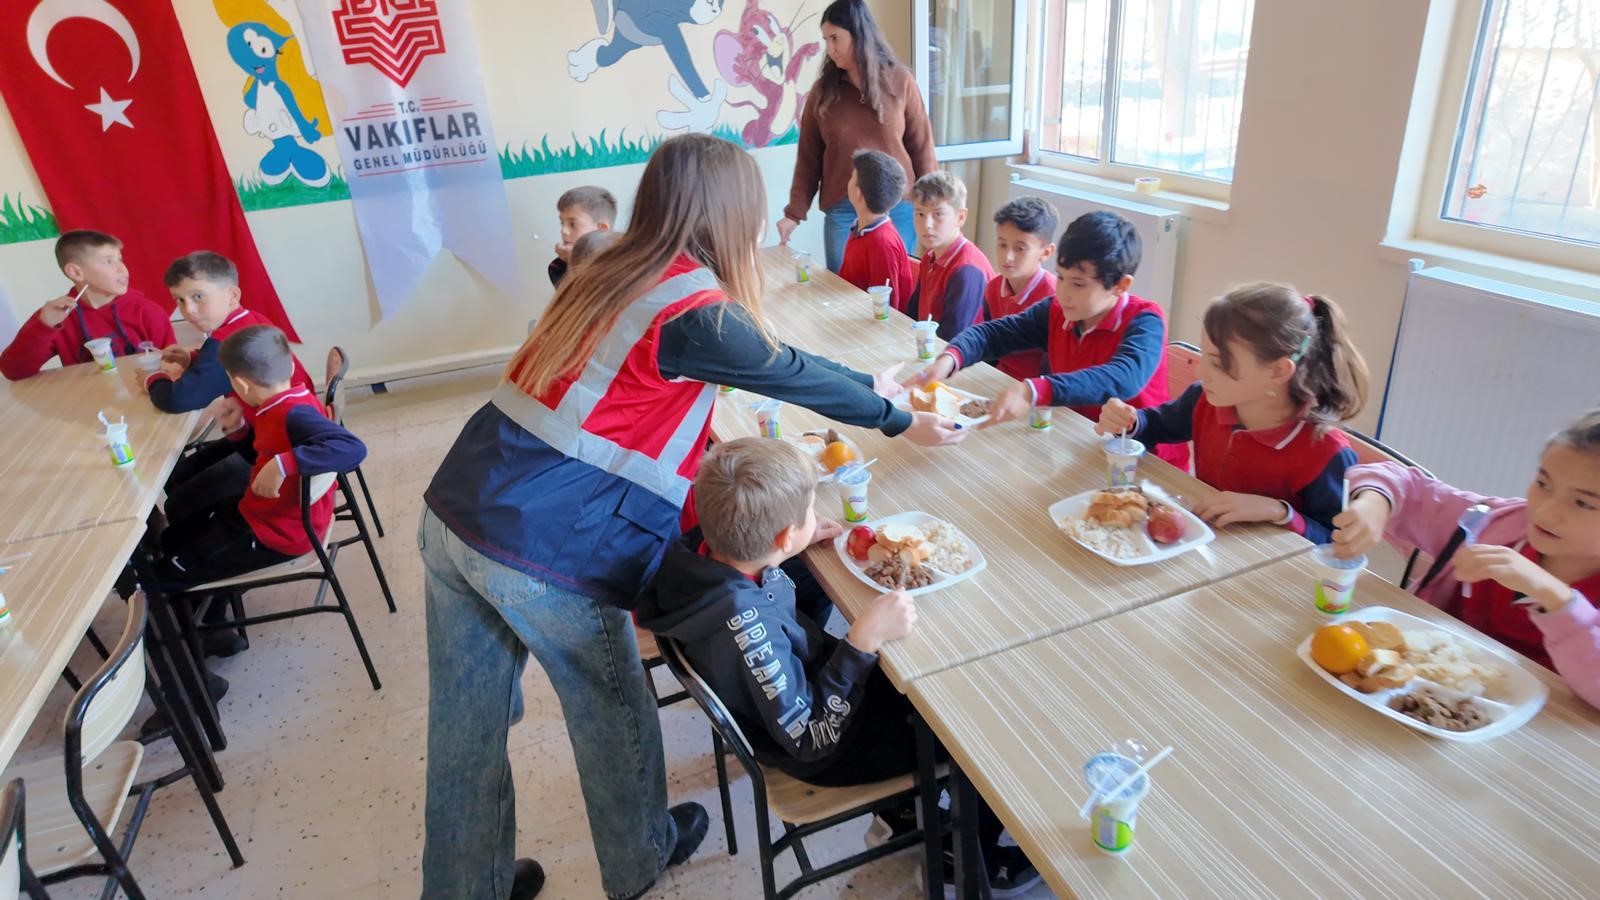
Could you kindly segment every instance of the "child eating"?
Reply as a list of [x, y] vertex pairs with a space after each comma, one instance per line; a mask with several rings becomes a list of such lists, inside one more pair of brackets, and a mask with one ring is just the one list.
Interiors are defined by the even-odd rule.
[[[1576, 695], [1600, 708], [1600, 617], [1591, 598], [1600, 597], [1600, 408], [1588, 412], [1548, 440], [1525, 499], [1490, 498], [1454, 488], [1417, 470], [1392, 463], [1360, 465], [1350, 470], [1351, 501], [1348, 509], [1334, 518], [1333, 545], [1337, 556], [1354, 557], [1367, 553], [1382, 539], [1406, 550], [1416, 547], [1436, 561], [1413, 589], [1423, 599], [1563, 676]], [[1457, 523], [1464, 510], [1481, 503], [1490, 507], [1490, 518], [1472, 545], [1461, 546]]]

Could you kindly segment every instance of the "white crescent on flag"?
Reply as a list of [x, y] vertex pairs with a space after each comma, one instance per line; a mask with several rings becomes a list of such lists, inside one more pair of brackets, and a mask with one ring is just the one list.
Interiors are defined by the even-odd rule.
[[[131, 82], [140, 65], [140, 47], [136, 33], [127, 18], [106, 0], [42, 0], [28, 18], [26, 38], [30, 53], [43, 72], [70, 91], [74, 86], [57, 72], [48, 57], [47, 46], [49, 34], [58, 23], [72, 18], [86, 18], [103, 23], [120, 37], [128, 49], [132, 66], [127, 80]], [[114, 100], [102, 85], [99, 101], [83, 107], [101, 117], [102, 131], [107, 131], [114, 123], [133, 128], [125, 112], [132, 100]]]

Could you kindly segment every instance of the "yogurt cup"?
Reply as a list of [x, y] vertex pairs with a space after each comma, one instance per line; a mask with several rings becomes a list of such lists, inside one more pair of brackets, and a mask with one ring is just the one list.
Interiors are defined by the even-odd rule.
[[116, 371], [116, 360], [111, 348], [111, 339], [107, 337], [100, 337], [84, 342], [83, 346], [90, 352], [94, 363], [102, 374]]
[[811, 279], [810, 271], [812, 260], [811, 254], [806, 251], [792, 251], [792, 257], [794, 262], [796, 282], [801, 284], [808, 283]]
[[765, 399], [755, 404], [755, 411], [759, 432], [762, 437], [777, 439], [782, 437], [781, 424], [780, 418], [782, 402], [777, 400]]
[[1040, 431], [1049, 430], [1052, 426], [1053, 408], [1046, 406], [1036, 406], [1031, 410], [1030, 423], [1030, 428]]
[[1145, 451], [1144, 445], [1133, 437], [1110, 437], [1105, 443], [1105, 450], [1108, 469], [1108, 486], [1113, 488], [1134, 486], [1137, 482], [1137, 473], [1139, 462]]
[[[1091, 812], [1090, 821], [1090, 835], [1095, 848], [1108, 855], [1121, 856], [1132, 850], [1136, 830], [1138, 807], [1151, 789], [1151, 776], [1147, 772], [1136, 778], [1129, 786], [1116, 795], [1099, 797]], [[1092, 792], [1110, 791], [1140, 767], [1140, 761], [1117, 753], [1102, 752], [1091, 758], [1084, 766], [1084, 778]]]
[[869, 516], [868, 490], [871, 478], [871, 472], [863, 466], [852, 466], [835, 474], [835, 482], [838, 486], [843, 504], [843, 517], [847, 523], [860, 523], [866, 521]]
[[883, 321], [888, 319], [891, 306], [892, 288], [887, 285], [872, 285], [867, 290], [871, 304], [872, 317], [876, 320]]
[[1314, 603], [1319, 612], [1330, 615], [1339, 615], [1349, 611], [1356, 584], [1367, 563], [1367, 557], [1363, 555], [1352, 559], [1342, 559], [1333, 555], [1332, 544], [1316, 545], [1311, 555], [1316, 580], [1314, 586]]
[[134, 453], [127, 436], [128, 428], [125, 422], [106, 424], [106, 430], [102, 435], [106, 442], [109, 454], [113, 465], [120, 468], [132, 465], [134, 461]]
[[912, 323], [913, 334], [917, 360], [932, 360], [936, 354], [937, 333], [938, 323], [931, 320], [921, 320]]

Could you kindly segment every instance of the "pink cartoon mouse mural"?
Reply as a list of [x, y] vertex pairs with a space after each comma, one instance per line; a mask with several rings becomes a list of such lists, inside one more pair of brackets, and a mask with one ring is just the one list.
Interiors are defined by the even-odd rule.
[[[760, 97], [759, 102], [743, 100], [729, 101], [726, 106], [754, 109], [757, 116], [743, 127], [743, 143], [752, 148], [769, 146], [795, 127], [806, 98], [806, 92], [800, 89], [801, 72], [821, 48], [815, 41], [797, 47], [795, 29], [803, 20], [784, 25], [771, 13], [761, 7], [760, 0], [747, 0], [737, 32], [721, 31], [715, 38], [714, 53], [720, 74], [732, 85], [749, 87]], [[814, 71], [806, 80], [808, 86], [814, 78]]]

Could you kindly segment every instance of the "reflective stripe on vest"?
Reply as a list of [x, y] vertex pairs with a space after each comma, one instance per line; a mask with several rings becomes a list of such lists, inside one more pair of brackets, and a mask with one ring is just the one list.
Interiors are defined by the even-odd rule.
[[691, 480], [679, 471], [696, 448], [715, 403], [715, 386], [704, 384], [657, 458], [619, 445], [611, 439], [585, 431], [582, 425], [605, 396], [624, 361], [666, 309], [697, 293], [719, 288], [711, 271], [699, 268], [668, 279], [638, 299], [626, 309], [553, 410], [526, 394], [514, 382], [501, 381], [490, 401], [510, 419], [560, 453], [637, 484], [678, 507], [685, 504]]

